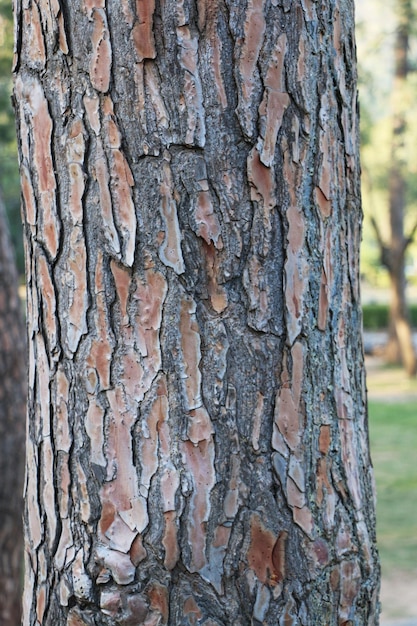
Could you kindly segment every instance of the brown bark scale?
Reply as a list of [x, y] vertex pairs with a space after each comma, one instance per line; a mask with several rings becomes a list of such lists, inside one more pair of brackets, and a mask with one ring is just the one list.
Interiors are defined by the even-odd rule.
[[333, 2], [253, 0], [93, 0], [20, 2], [14, 1], [17, 28], [15, 100], [18, 115], [29, 285], [30, 384], [26, 526], [25, 624], [100, 625], [271, 625], [376, 624], [378, 579], [372, 477], [368, 446], [358, 273], [358, 250], [361, 225], [352, 1]]

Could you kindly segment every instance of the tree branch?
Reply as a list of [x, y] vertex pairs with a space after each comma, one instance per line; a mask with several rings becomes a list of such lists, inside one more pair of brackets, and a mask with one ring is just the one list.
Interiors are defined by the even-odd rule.
[[381, 231], [375, 218], [372, 215], [370, 218], [380, 250], [381, 264], [389, 270], [390, 270], [392, 266], [391, 259], [391, 251], [389, 247], [385, 243], [382, 237]]
[[404, 244], [403, 251], [405, 252], [408, 246], [413, 243], [415, 236], [417, 232], [417, 219], [408, 237], [405, 239]]

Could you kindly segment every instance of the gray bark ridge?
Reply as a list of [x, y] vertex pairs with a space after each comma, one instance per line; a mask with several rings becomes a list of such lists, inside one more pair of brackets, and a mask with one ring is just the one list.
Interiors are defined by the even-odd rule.
[[17, 42], [15, 95], [19, 131], [25, 230], [27, 243], [30, 374], [24, 625], [201, 624], [208, 626], [377, 624], [378, 584], [372, 473], [369, 457], [359, 294], [358, 250], [361, 224], [353, 8], [349, 0], [322, 6], [313, 1], [140, 0], [20, 3], [16, 0]]

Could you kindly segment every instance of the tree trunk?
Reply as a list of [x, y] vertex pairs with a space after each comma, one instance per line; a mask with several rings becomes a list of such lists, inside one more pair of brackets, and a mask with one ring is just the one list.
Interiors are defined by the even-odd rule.
[[203, 624], [207, 626], [377, 624], [379, 567], [376, 553], [372, 469], [369, 457], [359, 294], [358, 252], [361, 226], [353, 5], [350, 0], [328, 3], [257, 0], [84, 0], [16, 3], [16, 96], [28, 266], [30, 366], [24, 625]]
[[417, 359], [413, 344], [413, 337], [406, 302], [405, 255], [408, 243], [404, 233], [404, 213], [406, 205], [406, 164], [404, 160], [404, 141], [407, 130], [406, 116], [407, 108], [407, 99], [404, 92], [407, 88], [409, 35], [412, 22], [412, 5], [411, 0], [397, 0], [398, 25], [396, 35], [394, 52], [395, 62], [395, 72], [392, 103], [392, 124], [391, 165], [389, 173], [389, 192], [390, 240], [387, 258], [387, 265], [391, 282], [390, 317], [390, 331], [386, 354], [389, 361], [403, 363], [408, 375], [415, 376], [417, 369]]
[[0, 588], [0, 622], [2, 626], [15, 626], [20, 623], [21, 611], [21, 597], [23, 565], [23, 528], [22, 524], [23, 506], [22, 492], [23, 488], [26, 390], [24, 326], [20, 299], [18, 295], [18, 279], [3, 202], [0, 197], [0, 395]]

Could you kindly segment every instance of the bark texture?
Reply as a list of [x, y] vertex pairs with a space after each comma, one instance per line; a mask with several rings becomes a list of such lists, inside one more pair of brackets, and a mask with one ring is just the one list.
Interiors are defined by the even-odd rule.
[[23, 527], [22, 523], [23, 509], [24, 443], [25, 439], [26, 375], [26, 356], [25, 333], [21, 304], [18, 292], [18, 278], [3, 201], [0, 196], [0, 477], [0, 623], [4, 626], [16, 626], [20, 624], [23, 564]]
[[16, 106], [18, 117], [27, 251], [30, 369], [24, 625], [203, 625], [208, 626], [377, 624], [378, 575], [371, 462], [369, 458], [358, 274], [358, 251], [361, 227], [353, 6], [350, 0], [320, 3], [309, 0], [92, 0], [16, 2]]

